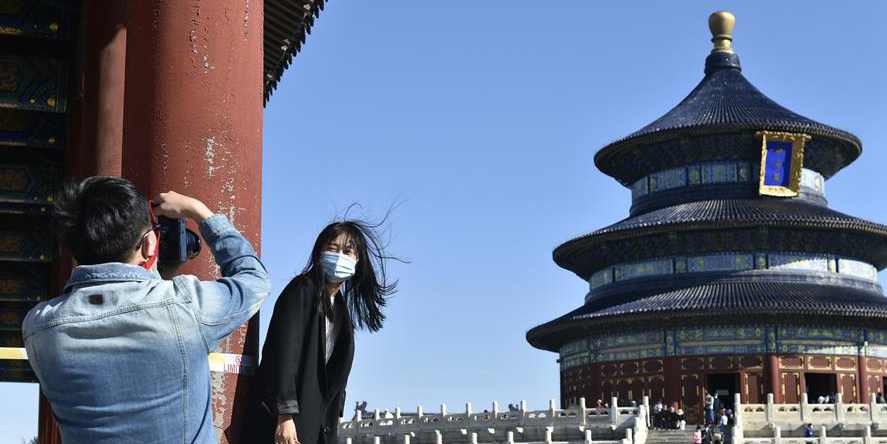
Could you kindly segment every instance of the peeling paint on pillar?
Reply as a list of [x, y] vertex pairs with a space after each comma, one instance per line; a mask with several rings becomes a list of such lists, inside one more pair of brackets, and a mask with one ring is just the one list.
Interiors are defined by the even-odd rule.
[[[173, 190], [199, 197], [215, 212], [226, 215], [258, 249], [259, 243], [261, 200], [262, 63], [263, 1], [221, 2], [213, 0], [142, 0], [128, 3], [123, 173], [148, 194]], [[249, 378], [243, 375], [212, 374], [214, 424], [222, 443], [239, 443], [237, 421], [232, 415], [242, 415], [245, 409], [233, 407], [244, 402]], [[256, 356], [258, 351], [258, 325], [255, 320], [236, 331], [220, 343], [219, 351]], [[184, 266], [182, 271], [206, 279], [219, 278], [219, 270], [207, 252]]]

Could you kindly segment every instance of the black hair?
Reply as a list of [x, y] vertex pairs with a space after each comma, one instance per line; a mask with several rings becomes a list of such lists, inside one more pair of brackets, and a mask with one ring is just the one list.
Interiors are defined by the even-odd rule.
[[65, 183], [56, 195], [52, 216], [53, 231], [61, 243], [68, 248], [78, 264], [89, 265], [110, 262], [126, 262], [141, 243], [146, 230], [150, 229], [148, 202], [142, 193], [129, 181], [119, 177], [95, 176], [80, 180], [75, 180]]
[[[381, 329], [385, 316], [381, 309], [386, 305], [386, 299], [396, 292], [397, 281], [389, 281], [385, 264], [389, 260], [406, 261], [384, 254], [385, 247], [378, 232], [387, 217], [378, 223], [370, 223], [365, 221], [352, 219], [329, 224], [319, 234], [313, 247], [309, 260], [302, 273], [310, 278], [321, 289], [326, 281], [320, 261], [321, 254], [325, 251], [326, 246], [340, 235], [344, 234], [352, 241], [358, 260], [355, 273], [344, 286], [343, 290], [347, 306], [351, 316], [352, 326], [374, 332]], [[330, 314], [329, 298], [322, 298], [326, 314]]]

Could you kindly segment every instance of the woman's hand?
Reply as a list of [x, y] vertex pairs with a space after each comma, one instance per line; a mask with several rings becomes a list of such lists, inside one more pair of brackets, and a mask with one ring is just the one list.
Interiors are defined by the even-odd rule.
[[275, 438], [275, 444], [300, 444], [297, 433], [294, 421], [290, 415], [280, 415], [278, 417]]

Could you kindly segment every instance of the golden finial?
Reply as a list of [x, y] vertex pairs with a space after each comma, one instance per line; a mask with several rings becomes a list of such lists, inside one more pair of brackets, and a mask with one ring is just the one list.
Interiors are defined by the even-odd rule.
[[709, 26], [712, 36], [711, 40], [714, 44], [714, 48], [711, 52], [720, 52], [733, 53], [732, 44], [732, 34], [735, 24], [735, 17], [732, 13], [725, 11], [719, 11], [711, 14], [709, 18]]

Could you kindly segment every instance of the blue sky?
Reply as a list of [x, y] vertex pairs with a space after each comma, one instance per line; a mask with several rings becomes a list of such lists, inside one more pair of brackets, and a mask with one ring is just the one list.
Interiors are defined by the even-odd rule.
[[[261, 328], [264, 332], [278, 291], [302, 268], [317, 232], [355, 201], [363, 206], [357, 215], [376, 219], [397, 202], [390, 224], [390, 252], [410, 260], [410, 265], [392, 264], [392, 274], [400, 279], [400, 292], [390, 301], [385, 328], [376, 334], [359, 333], [347, 408], [360, 398], [377, 407], [437, 410], [441, 401], [457, 412], [470, 400], [477, 409], [526, 399], [532, 408], [545, 408], [548, 399], [559, 397], [556, 355], [530, 348], [523, 337], [528, 329], [580, 306], [588, 284], [551, 262], [551, 249], [566, 240], [626, 217], [630, 192], [594, 168], [593, 155], [600, 147], [654, 120], [680, 101], [702, 77], [704, 59], [711, 47], [706, 17], [716, 9], [732, 10], [738, 18], [733, 40], [747, 78], [772, 99], [808, 117], [854, 132], [865, 144], [862, 157], [827, 183], [827, 195], [833, 209], [886, 224], [887, 84], [878, 33], [887, 5], [880, 2], [843, 3], [798, 1], [591, 2], [587, 1], [532, 2], [523, 0], [447, 1], [331, 0], [266, 109], [264, 133], [263, 256], [273, 276], [274, 292], [265, 305]], [[0, 406], [0, 436], [32, 436], [36, 427], [36, 385], [0, 384], [7, 402]]]

